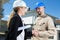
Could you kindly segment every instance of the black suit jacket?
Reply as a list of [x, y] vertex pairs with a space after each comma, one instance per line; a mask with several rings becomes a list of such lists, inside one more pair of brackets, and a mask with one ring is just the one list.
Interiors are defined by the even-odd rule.
[[8, 33], [7, 38], [6, 36], [6, 40], [18, 40], [16, 39], [18, 35], [22, 32], [22, 30], [18, 31], [17, 32], [18, 28], [19, 27], [23, 27], [23, 24], [21, 19], [19, 15], [17, 14], [16, 13], [13, 17], [12, 19], [11, 17], [11, 20], [9, 24]]

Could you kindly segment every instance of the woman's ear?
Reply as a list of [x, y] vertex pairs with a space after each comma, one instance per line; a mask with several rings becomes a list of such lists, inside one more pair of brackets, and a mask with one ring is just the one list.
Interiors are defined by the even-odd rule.
[[14, 12], [16, 12], [16, 14], [19, 9], [19, 7], [15, 7], [17, 8], [13, 8]]

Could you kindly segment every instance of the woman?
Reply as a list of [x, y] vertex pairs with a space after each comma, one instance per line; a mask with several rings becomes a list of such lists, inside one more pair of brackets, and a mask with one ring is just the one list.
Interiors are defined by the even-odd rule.
[[8, 30], [9, 28], [8, 33], [6, 40], [24, 40], [24, 30], [20, 30], [18, 31], [19, 26], [20, 27], [23, 27], [23, 25], [22, 21], [21, 16], [25, 15], [26, 10], [27, 12], [27, 7], [25, 2], [20, 0], [16, 0], [13, 5], [13, 11], [10, 16], [10, 18], [8, 22]]

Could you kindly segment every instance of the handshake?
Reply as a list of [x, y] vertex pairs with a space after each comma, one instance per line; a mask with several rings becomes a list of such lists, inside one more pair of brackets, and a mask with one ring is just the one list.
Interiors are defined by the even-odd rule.
[[32, 34], [37, 37], [39, 36], [39, 31], [37, 30], [32, 30]]

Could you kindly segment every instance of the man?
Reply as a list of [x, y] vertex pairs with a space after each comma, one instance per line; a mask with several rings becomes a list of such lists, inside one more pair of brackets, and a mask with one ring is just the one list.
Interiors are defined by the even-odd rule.
[[31, 39], [32, 40], [48, 40], [48, 39], [49, 36], [53, 36], [55, 32], [55, 28], [54, 23], [52, 18], [44, 13], [45, 7], [45, 5], [41, 2], [40, 2], [36, 4], [36, 12], [37, 12], [39, 16], [36, 18], [35, 25], [33, 27], [32, 33], [33, 35]]

